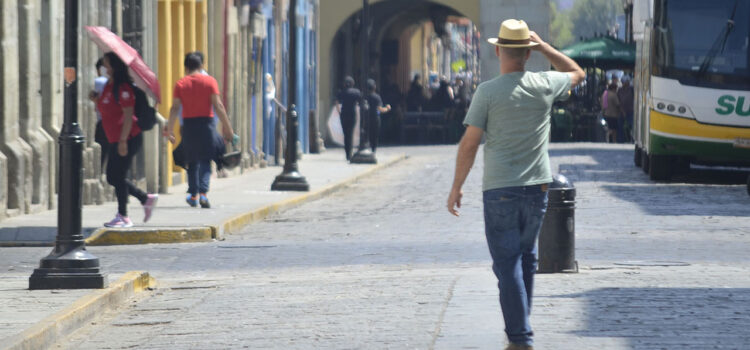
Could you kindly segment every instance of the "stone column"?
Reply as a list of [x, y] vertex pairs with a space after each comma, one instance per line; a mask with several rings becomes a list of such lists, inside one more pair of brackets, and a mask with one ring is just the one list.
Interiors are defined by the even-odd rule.
[[19, 79], [18, 6], [16, 2], [3, 0], [0, 4], [0, 39], [2, 43], [0, 50], [0, 100], [0, 150], [7, 158], [7, 173], [0, 176], [7, 177], [7, 187], [0, 190], [5, 191], [7, 188], [8, 200], [6, 213], [11, 216], [26, 213], [30, 210], [32, 194], [32, 149], [20, 136], [19, 111]]
[[8, 202], [7, 190], [8, 186], [7, 177], [8, 172], [7, 165], [7, 159], [4, 154], [0, 151], [0, 221], [6, 217], [7, 206]]
[[[252, 49], [253, 51], [252, 38], [249, 33], [249, 20], [246, 22], [240, 18], [240, 25], [238, 35], [238, 43], [236, 59], [238, 60], [237, 65], [238, 77], [237, 84], [238, 88], [235, 93], [234, 99], [238, 99], [239, 103], [239, 112], [237, 117], [241, 118], [240, 123], [236, 123], [241, 130], [234, 131], [244, 139], [241, 143], [243, 146], [243, 167], [248, 168], [256, 165], [256, 156], [253, 151], [252, 136], [252, 118], [254, 118], [252, 106], [252, 98], [251, 91], [253, 91], [251, 71], [251, 63], [253, 62]], [[238, 12], [238, 16], [242, 16], [243, 11], [241, 7]], [[231, 148], [231, 144], [226, 147]]]
[[108, 184], [103, 179], [103, 171], [100, 160], [102, 149], [95, 141], [95, 129], [97, 120], [94, 103], [89, 100], [88, 95], [94, 87], [94, 80], [97, 75], [95, 71], [95, 63], [102, 54], [101, 50], [89, 38], [84, 26], [93, 25], [100, 25], [100, 18], [110, 17], [106, 15], [100, 16], [100, 13], [111, 14], [110, 7], [100, 8], [99, 0], [82, 0], [79, 9], [80, 24], [78, 35], [78, 65], [77, 69], [78, 75], [78, 113], [79, 123], [86, 139], [83, 154], [83, 162], [84, 172], [82, 200], [84, 204], [101, 204], [113, 197], [113, 192]]
[[40, 102], [41, 98], [40, 54], [39, 19], [41, 4], [39, 0], [18, 0], [19, 22], [19, 64], [20, 77], [19, 81], [20, 99], [20, 108], [19, 112], [21, 130], [20, 131], [21, 136], [31, 147], [33, 152], [32, 161], [32, 211], [46, 210], [49, 206], [50, 197], [49, 193], [50, 177], [50, 158], [55, 156], [55, 143], [51, 136], [45, 132], [42, 126], [42, 111]]
[[[160, 186], [160, 169], [161, 159], [166, 157], [166, 153], [162, 152], [160, 144], [162, 140], [161, 132], [163, 125], [157, 124], [150, 130], [143, 133], [144, 134], [142, 151], [144, 156], [145, 165], [146, 187], [147, 192], [151, 193], [155, 193], [159, 192]], [[158, 2], [145, 0], [142, 3], [143, 40], [143, 58], [147, 65], [158, 75], [158, 31], [157, 22]], [[150, 101], [152, 106], [154, 106], [155, 101]]]
[[57, 171], [58, 149], [56, 140], [59, 135], [63, 117], [62, 113], [63, 109], [63, 32], [64, 28], [63, 9], [63, 2], [56, 0], [41, 0], [41, 33], [40, 47], [45, 48], [40, 52], [41, 66], [41, 90], [42, 124], [43, 128], [54, 140], [53, 144], [54, 152], [51, 153], [49, 167], [49, 183], [48, 188], [49, 208], [53, 209], [56, 205]]

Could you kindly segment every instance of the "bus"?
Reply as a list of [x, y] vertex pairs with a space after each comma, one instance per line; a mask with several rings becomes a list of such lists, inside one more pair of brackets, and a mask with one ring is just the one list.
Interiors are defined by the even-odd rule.
[[635, 103], [633, 133], [635, 146], [634, 163], [645, 171], [651, 180], [667, 181], [677, 174], [689, 171], [691, 164], [745, 167], [750, 165], [750, 0], [633, 0], [633, 37], [636, 43], [636, 61], [634, 75]]

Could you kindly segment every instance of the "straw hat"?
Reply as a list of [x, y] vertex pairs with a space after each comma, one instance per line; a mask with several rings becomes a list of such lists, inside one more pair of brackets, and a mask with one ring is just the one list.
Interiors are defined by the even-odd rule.
[[529, 48], [538, 45], [538, 43], [532, 42], [530, 40], [529, 28], [523, 20], [510, 19], [502, 22], [497, 38], [489, 38], [488, 42], [499, 47], [516, 48]]

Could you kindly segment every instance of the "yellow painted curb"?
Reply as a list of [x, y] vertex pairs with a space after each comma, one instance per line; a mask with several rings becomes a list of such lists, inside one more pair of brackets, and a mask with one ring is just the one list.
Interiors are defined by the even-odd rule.
[[105, 311], [116, 308], [139, 292], [155, 286], [155, 280], [146, 272], [132, 271], [125, 274], [116, 282], [104, 289], [95, 291], [80, 298], [71, 305], [63, 310], [42, 320], [21, 333], [4, 340], [4, 344], [10, 344], [3, 350], [35, 350], [48, 348], [74, 331], [88, 323], [98, 315]]
[[199, 227], [162, 227], [150, 229], [149, 228], [127, 229], [115, 229], [101, 228], [94, 232], [90, 237], [85, 240], [86, 245], [96, 246], [109, 245], [128, 245], [137, 244], [160, 243], [202, 242], [213, 240], [216, 236], [216, 228], [211, 226], [201, 226]]
[[252, 223], [260, 221], [273, 214], [296, 207], [304, 203], [319, 199], [379, 170], [393, 165], [403, 160], [407, 159], [407, 155], [402, 154], [384, 163], [378, 164], [362, 173], [337, 183], [329, 185], [313, 192], [303, 194], [299, 196], [274, 203], [248, 213], [238, 215], [225, 221], [218, 230], [218, 234], [217, 238], [220, 238], [222, 234], [230, 234], [238, 232], [243, 227]]
[[218, 225], [195, 227], [171, 227], [124, 229], [99, 228], [90, 237], [85, 240], [86, 245], [92, 246], [113, 245], [125, 245], [159, 243], [173, 243], [204, 242], [222, 238], [222, 234], [230, 234], [238, 232], [245, 226], [262, 220], [271, 215], [300, 205], [304, 203], [319, 199], [379, 170], [393, 165], [408, 158], [405, 154], [401, 154], [386, 162], [378, 164], [361, 173], [337, 183], [331, 184], [318, 190], [274, 203], [260, 208], [247, 213], [241, 214], [224, 221]]

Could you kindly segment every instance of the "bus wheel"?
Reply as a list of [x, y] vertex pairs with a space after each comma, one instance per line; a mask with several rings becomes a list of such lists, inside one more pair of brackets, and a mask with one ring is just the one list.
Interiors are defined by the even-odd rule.
[[636, 145], [634, 149], [634, 163], [636, 167], [641, 167], [642, 163], [642, 152], [640, 148]]
[[674, 161], [673, 157], [668, 156], [654, 155], [650, 155], [649, 160], [649, 170], [648, 174], [650, 179], [656, 181], [665, 181], [671, 179]]
[[645, 174], [649, 174], [649, 168], [650, 166], [649, 157], [646, 151], [645, 150], [641, 150], [640, 155], [641, 153], [641, 167], [643, 171]]

